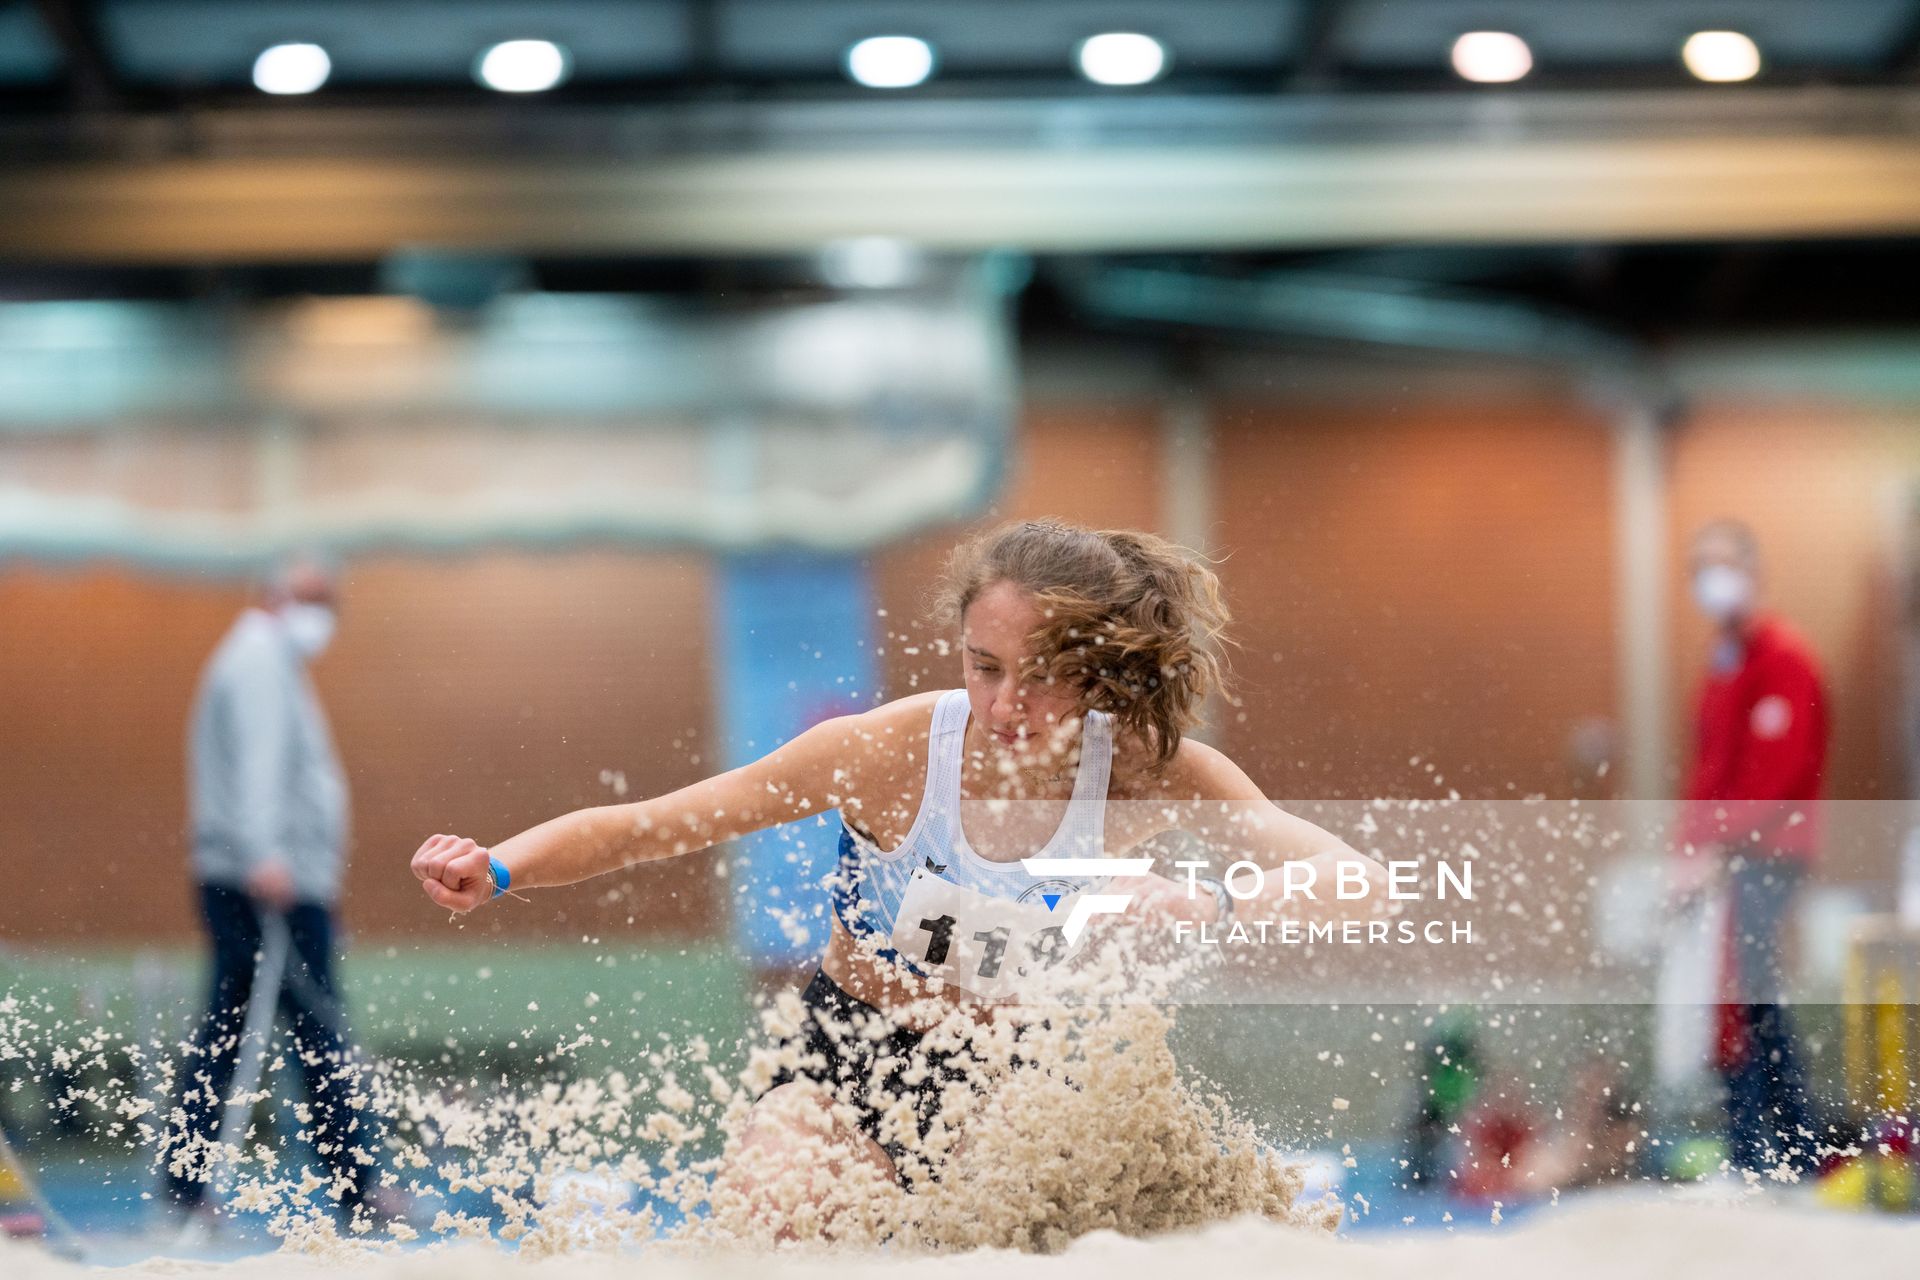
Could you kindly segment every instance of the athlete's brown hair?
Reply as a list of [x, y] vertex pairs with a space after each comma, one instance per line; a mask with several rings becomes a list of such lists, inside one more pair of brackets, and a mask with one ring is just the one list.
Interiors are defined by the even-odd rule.
[[1152, 534], [1129, 530], [1096, 531], [1049, 519], [1003, 525], [964, 542], [950, 554], [937, 602], [941, 621], [956, 627], [975, 598], [989, 586], [1005, 580], [1033, 594], [1045, 621], [1028, 643], [1036, 656], [1030, 677], [1077, 688], [1084, 707], [1107, 712], [1152, 749], [1155, 771], [1170, 763], [1184, 734], [1199, 724], [1201, 702], [1224, 682], [1221, 652], [1229, 617], [1216, 575], [1199, 556]]

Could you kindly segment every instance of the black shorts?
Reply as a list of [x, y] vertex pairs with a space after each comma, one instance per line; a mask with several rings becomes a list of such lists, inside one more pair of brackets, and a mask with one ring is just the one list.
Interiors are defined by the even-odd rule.
[[[907, 1145], [881, 1138], [881, 1112], [898, 1098], [912, 1103], [920, 1138], [925, 1139], [939, 1114], [943, 1091], [949, 1084], [968, 1079], [972, 1056], [963, 1049], [924, 1049], [925, 1033], [892, 1026], [878, 1039], [862, 1032], [887, 1025], [887, 1014], [845, 992], [823, 971], [817, 971], [801, 995], [805, 1009], [801, 1027], [789, 1043], [796, 1044], [805, 1060], [798, 1068], [781, 1068], [769, 1088], [803, 1079], [815, 1080], [853, 1108], [860, 1131], [883, 1147], [901, 1177]], [[924, 1065], [925, 1070], [913, 1084], [905, 1078]], [[892, 1059], [891, 1067], [881, 1076], [881, 1060]]]

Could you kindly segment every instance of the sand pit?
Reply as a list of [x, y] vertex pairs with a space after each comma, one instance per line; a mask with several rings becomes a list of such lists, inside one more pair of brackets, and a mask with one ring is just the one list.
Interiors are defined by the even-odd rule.
[[[343, 1234], [325, 1180], [283, 1164], [269, 1147], [170, 1151], [165, 1158], [232, 1170], [235, 1206], [286, 1244], [280, 1253], [221, 1264], [159, 1259], [122, 1269], [131, 1276], [199, 1271], [237, 1279], [327, 1266], [378, 1277], [517, 1276], [561, 1264], [569, 1274], [697, 1276], [857, 1275], [877, 1267], [938, 1275], [989, 1260], [996, 1274], [1082, 1274], [1097, 1265], [1115, 1280], [1209, 1267], [1284, 1266], [1291, 1276], [1483, 1275], [1533, 1267], [1554, 1275], [1712, 1275], [1844, 1263], [1847, 1276], [1910, 1275], [1919, 1231], [1891, 1222], [1812, 1213], [1796, 1191], [1756, 1187], [1734, 1204], [1700, 1202], [1701, 1188], [1611, 1191], [1543, 1209], [1519, 1226], [1479, 1222], [1461, 1235], [1422, 1233], [1391, 1242], [1335, 1240], [1341, 1205], [1303, 1195], [1304, 1171], [1177, 1063], [1168, 1038], [1176, 1012], [1160, 1003], [1047, 1002], [979, 1020], [955, 1013], [928, 1040], [951, 1033], [973, 1061], [928, 1131], [916, 1134], [906, 1099], [878, 1099], [904, 1152], [903, 1182], [855, 1178], [828, 1141], [783, 1152], [755, 1189], [737, 1193], [742, 1125], [779, 1065], [797, 1062], [798, 997], [788, 993], [766, 1009], [763, 1041], [740, 1072], [721, 1071], [706, 1040], [689, 1037], [631, 1059], [630, 1070], [492, 1091], [434, 1077], [367, 1076], [362, 1119], [379, 1119], [381, 1183], [410, 1195], [409, 1223], [357, 1223]], [[28, 1057], [96, 1050], [107, 1034], [35, 1023], [16, 1002], [9, 1041]], [[78, 1274], [77, 1266], [17, 1243], [0, 1252], [0, 1276], [47, 1280]], [[129, 1098], [91, 1098], [133, 1118], [120, 1140], [134, 1145], [158, 1135]], [[869, 1078], [842, 1089], [839, 1110], [876, 1088]], [[1094, 983], [1123, 969], [1104, 960], [1081, 975]], [[872, 1038], [889, 1029], [853, 1021], [843, 1033]]]
[[[89, 1086], [74, 1097], [113, 1119], [110, 1136], [131, 1153], [145, 1149], [181, 1177], [231, 1180], [231, 1207], [297, 1252], [344, 1261], [429, 1241], [447, 1245], [494, 1240], [526, 1260], [642, 1249], [734, 1253], [790, 1244], [856, 1250], [885, 1246], [897, 1257], [1008, 1249], [1052, 1255], [1092, 1232], [1152, 1237], [1250, 1216], [1306, 1233], [1330, 1233], [1340, 1207], [1302, 1196], [1303, 1170], [1268, 1144], [1224, 1099], [1182, 1075], [1169, 1044], [1173, 1013], [1153, 1004], [1047, 1001], [978, 1018], [966, 1009], [927, 1001], [924, 1043], [828, 1089], [811, 1079], [788, 1084], [803, 1105], [769, 1142], [750, 1123], [776, 1074], [818, 1057], [796, 1034], [802, 1005], [790, 992], [764, 1011], [766, 1036], [739, 1073], [721, 1070], [706, 1039], [694, 1035], [630, 1059], [630, 1069], [508, 1088], [341, 1065], [355, 1084], [347, 1143], [364, 1175], [405, 1202], [405, 1220], [341, 1219], [344, 1185], [286, 1162], [269, 1141], [182, 1139], [169, 1117], [115, 1085]], [[32, 1065], [102, 1054], [115, 1035], [97, 1028], [82, 1035], [9, 1000], [8, 1051]], [[853, 1112], [862, 1105], [881, 1118], [874, 1138], [892, 1143], [895, 1163], [877, 1176], [859, 1164]], [[912, 1007], [828, 1024], [846, 1042], [883, 1039]], [[913, 1080], [933, 1079], [943, 1101], [918, 1124]], [[1122, 957], [1113, 952], [1074, 981], [1109, 980]]]
[[[1082, 1237], [1061, 1253], [1047, 1256], [997, 1250], [904, 1259], [890, 1251], [836, 1250], [829, 1255], [579, 1256], [528, 1261], [473, 1244], [352, 1263], [351, 1273], [375, 1280], [528, 1280], [564, 1274], [570, 1280], [629, 1280], [640, 1266], [654, 1280], [792, 1277], [796, 1280], [861, 1280], [908, 1275], [924, 1279], [980, 1275], [982, 1266], [1009, 1280], [1101, 1274], [1107, 1280], [1154, 1280], [1171, 1275], [1285, 1274], [1292, 1280], [1399, 1280], [1477, 1280], [1506, 1275], [1693, 1280], [1708, 1276], [1838, 1274], [1857, 1280], [1912, 1276], [1920, 1224], [1819, 1213], [1769, 1198], [1737, 1208], [1665, 1202], [1637, 1192], [1564, 1204], [1516, 1226], [1454, 1235], [1427, 1233], [1390, 1241], [1346, 1241], [1259, 1220], [1237, 1220], [1198, 1231], [1142, 1240], [1101, 1231]], [[214, 1280], [255, 1280], [338, 1271], [338, 1264], [275, 1254], [216, 1266], [162, 1259], [105, 1272], [56, 1259], [29, 1245], [0, 1240], [0, 1272], [13, 1280], [75, 1280], [83, 1275], [150, 1276], [206, 1275]]]

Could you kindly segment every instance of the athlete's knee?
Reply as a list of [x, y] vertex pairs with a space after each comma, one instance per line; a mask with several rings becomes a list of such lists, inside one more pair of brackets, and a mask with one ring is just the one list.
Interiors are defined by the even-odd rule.
[[816, 1082], [803, 1080], [777, 1086], [759, 1099], [752, 1108], [738, 1144], [743, 1151], [769, 1151], [794, 1164], [803, 1166], [840, 1165], [850, 1160], [880, 1166], [890, 1175], [892, 1167], [884, 1152], [853, 1123], [826, 1088]]
[[830, 1092], [812, 1081], [797, 1081], [777, 1087], [757, 1101], [729, 1153], [714, 1190], [716, 1212], [738, 1211], [777, 1241], [832, 1234], [849, 1209], [869, 1203], [876, 1193], [894, 1185], [893, 1165], [884, 1151], [837, 1110]]

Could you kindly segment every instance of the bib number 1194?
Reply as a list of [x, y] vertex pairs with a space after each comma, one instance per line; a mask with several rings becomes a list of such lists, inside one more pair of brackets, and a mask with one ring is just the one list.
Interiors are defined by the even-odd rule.
[[895, 949], [922, 969], [975, 994], [992, 998], [1010, 994], [1022, 979], [1044, 973], [1064, 961], [1072, 950], [1062, 925], [1071, 898], [1059, 900], [1052, 914], [1038, 905], [989, 896], [917, 870], [911, 878], [897, 914], [892, 941]]
[[[993, 928], [974, 932], [970, 939], [981, 946], [974, 972], [976, 977], [990, 979], [999, 977], [1012, 934], [1012, 927], [1004, 924]], [[1030, 961], [1041, 970], [1050, 969], [1066, 956], [1068, 945], [1064, 930], [1057, 926], [1045, 926], [1023, 940], [1023, 947]], [[928, 936], [923, 959], [931, 966], [945, 966], [948, 962], [957, 921], [954, 916], [945, 914], [932, 918], [921, 918], [917, 927]], [[1021, 973], [1032, 971], [1023, 966]]]

